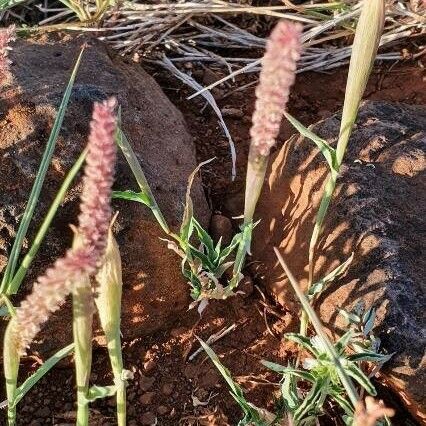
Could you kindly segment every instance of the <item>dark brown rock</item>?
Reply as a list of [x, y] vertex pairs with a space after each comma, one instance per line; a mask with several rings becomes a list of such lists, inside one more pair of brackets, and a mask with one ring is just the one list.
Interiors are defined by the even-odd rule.
[[[102, 43], [90, 39], [76, 81], [50, 169], [47, 176], [26, 245], [30, 243], [62, 180], [87, 142], [88, 128], [93, 102], [115, 95], [122, 109], [122, 126], [142, 164], [148, 180], [160, 206], [171, 227], [175, 229], [180, 225], [188, 176], [196, 166], [194, 147], [181, 114], [170, 102], [157, 84], [139, 65], [127, 64], [112, 55]], [[18, 40], [10, 54], [14, 84], [8, 88], [2, 87], [0, 91], [0, 146], [2, 155], [0, 185], [0, 261], [9, 252], [26, 202], [63, 93], [81, 46], [88, 39], [54, 35], [37, 39]], [[180, 260], [159, 238], [165, 236], [148, 209], [141, 204], [116, 201], [113, 208], [120, 211], [116, 235], [122, 252], [124, 281], [122, 329], [124, 340], [146, 334], [163, 327], [189, 306], [188, 287], [180, 272]], [[32, 267], [23, 289], [29, 290], [34, 279], [66, 251], [72, 239], [68, 224], [77, 222], [78, 200], [81, 187], [78, 182], [68, 194]], [[42, 352], [53, 350], [69, 343], [71, 339], [70, 307], [65, 307], [47, 323], [46, 334], [50, 337], [39, 347]], [[192, 193], [197, 216], [205, 227], [209, 221], [209, 213], [199, 181], [194, 184]], [[120, 154], [115, 189], [138, 189], [125, 161]]]
[[[345, 326], [341, 317], [337, 315], [337, 308], [351, 309], [360, 300], [377, 308], [376, 332], [380, 337], [384, 348], [395, 355], [385, 367], [384, 374], [389, 382], [406, 401], [409, 409], [420, 418], [425, 418], [426, 375], [424, 350], [426, 342], [425, 327], [425, 290], [424, 275], [426, 259], [422, 252], [425, 246], [426, 170], [426, 107], [378, 102], [367, 102], [361, 108], [357, 124], [350, 141], [334, 198], [331, 204], [317, 252], [314, 277], [321, 278], [354, 253], [354, 260], [345, 276], [331, 284], [319, 300], [317, 307], [325, 324], [343, 331]], [[261, 222], [255, 230], [253, 253], [257, 274], [280, 303], [295, 311], [298, 307], [290, 287], [273, 253], [273, 246], [279, 246], [292, 271], [303, 286], [307, 284], [308, 246], [324, 182], [328, 172], [327, 165], [312, 143], [299, 137], [292, 137], [272, 159], [263, 193], [256, 213]], [[339, 131], [340, 117], [336, 115], [313, 126], [315, 132], [334, 145]]]
[[233, 235], [233, 228], [231, 220], [227, 217], [219, 214], [215, 214], [211, 216], [210, 229], [210, 234], [214, 241], [218, 242], [221, 237], [222, 239], [222, 247], [229, 245], [232, 239]]

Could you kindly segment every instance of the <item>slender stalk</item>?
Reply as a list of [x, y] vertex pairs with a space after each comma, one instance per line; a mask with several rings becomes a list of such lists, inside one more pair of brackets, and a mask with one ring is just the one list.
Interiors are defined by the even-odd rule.
[[[333, 169], [325, 186], [323, 195], [317, 216], [310, 242], [309, 251], [309, 278], [307, 292], [312, 285], [314, 280], [314, 259], [317, 242], [322, 230], [323, 223], [335, 189], [338, 175]], [[305, 310], [302, 309], [301, 317], [300, 333], [306, 336], [309, 319]]]
[[12, 319], [6, 330], [4, 338], [3, 355], [3, 365], [6, 384], [6, 391], [8, 403], [7, 412], [8, 426], [14, 426], [16, 423], [16, 406], [14, 402], [15, 398], [19, 368], [20, 357], [17, 350], [17, 347], [12, 330], [13, 328], [10, 324], [15, 319]]
[[[353, 127], [355, 122], [361, 100], [365, 90], [373, 66], [383, 29], [385, 16], [385, 7], [384, 0], [367, 0], [363, 2], [363, 6], [356, 30], [350, 63], [339, 135], [334, 162], [330, 176], [325, 186], [324, 191], [309, 246], [309, 270], [308, 291], [314, 280], [315, 252], [322, 229], [323, 224], [336, 186], [336, 182]], [[306, 335], [308, 319], [306, 313], [302, 311], [301, 324], [301, 333]]]
[[150, 207], [159, 224], [166, 233], [170, 234], [171, 232], [166, 220], [163, 215], [157, 203], [137, 157], [132, 148], [130, 143], [121, 128], [118, 126], [117, 128], [116, 141], [127, 161], [140, 188], [142, 192], [148, 196], [150, 200]]
[[116, 387], [117, 415], [118, 426], [126, 426], [126, 382], [123, 376], [123, 360], [121, 348], [121, 335], [120, 331], [121, 313], [122, 283], [122, 274], [121, 259], [118, 245], [110, 228], [108, 236], [108, 243], [103, 263], [96, 277], [99, 287], [98, 295], [95, 300], [98, 310], [100, 321], [106, 337], [108, 351]]
[[316, 332], [324, 342], [328, 355], [332, 360], [336, 367], [340, 379], [353, 405], [356, 406], [359, 400], [359, 396], [354, 386], [352, 381], [346, 373], [341, 364], [339, 356], [335, 349], [335, 348], [325, 332], [320, 320], [312, 307], [303, 291], [301, 290], [300, 286], [281, 255], [278, 249], [274, 246], [274, 250], [279, 262], [286, 274], [296, 294], [314, 327]]
[[73, 331], [75, 347], [75, 361], [77, 394], [77, 426], [89, 426], [89, 413], [88, 396], [92, 357], [92, 333], [93, 311], [93, 298], [90, 283], [90, 278], [86, 275], [81, 278], [76, 284], [73, 294]]
[[80, 155], [68, 173], [54, 199], [35, 237], [30, 249], [24, 258], [18, 270], [6, 289], [6, 294], [9, 295], [16, 294], [27, 272], [41, 245], [54, 217], [68, 190], [73, 180], [80, 169], [87, 155], [87, 147]]
[[[72, 297], [73, 321], [73, 333], [75, 349], [75, 364], [77, 395], [77, 426], [89, 426], [89, 406], [88, 399], [89, 387], [92, 359], [92, 332], [94, 308], [93, 297], [89, 274], [82, 273], [79, 280], [75, 282]], [[83, 246], [83, 237], [76, 228], [72, 227], [74, 234], [73, 248], [77, 249]]]

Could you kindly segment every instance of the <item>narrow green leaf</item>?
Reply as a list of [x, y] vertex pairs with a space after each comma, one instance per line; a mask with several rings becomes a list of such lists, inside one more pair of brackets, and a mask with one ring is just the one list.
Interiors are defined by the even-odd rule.
[[328, 388], [329, 378], [318, 378], [309, 392], [304, 399], [302, 403], [299, 407], [294, 413], [294, 420], [297, 421], [303, 420], [306, 415], [310, 414], [316, 414], [318, 405], [322, 406], [322, 403], [327, 393]]
[[345, 272], [351, 263], [355, 254], [353, 252], [350, 257], [344, 262], [338, 266], [331, 272], [323, 278], [317, 282], [312, 285], [309, 289], [307, 295], [311, 300], [316, 296], [321, 294], [325, 289], [327, 285], [333, 281], [337, 277]]
[[329, 145], [327, 141], [321, 138], [317, 135], [307, 128], [295, 118], [287, 112], [284, 112], [285, 117], [302, 136], [309, 139], [315, 143], [327, 162], [332, 171], [335, 167], [335, 150]]
[[157, 203], [137, 157], [131, 146], [129, 141], [121, 128], [121, 110], [119, 109], [117, 130], [116, 133], [116, 142], [125, 157], [132, 172], [142, 193], [148, 195], [150, 202], [150, 208], [161, 227], [168, 234], [170, 234], [170, 229]]
[[353, 332], [350, 330], [349, 330], [342, 336], [339, 339], [335, 344], [335, 346], [336, 350], [339, 355], [342, 355], [345, 350], [346, 347], [353, 336]]
[[0, 293], [4, 293], [15, 272], [18, 260], [22, 247], [23, 242], [25, 238], [37, 204], [41, 190], [56, 144], [57, 139], [61, 128], [74, 83], [84, 50], [83, 48], [78, 57], [63, 97], [44, 152], [40, 164], [22, 219], [20, 223], [3, 277], [0, 289]]
[[25, 256], [18, 270], [6, 290], [6, 294], [10, 295], [17, 293], [22, 282], [43, 241], [45, 236], [49, 229], [52, 221], [70, 186], [85, 160], [87, 153], [87, 148], [80, 155], [66, 176], [49, 209], [40, 227], [28, 252]]
[[377, 353], [370, 351], [365, 351], [360, 353], [352, 354], [347, 356], [347, 359], [353, 362], [358, 362], [365, 361], [378, 363], [382, 364], [386, 362], [392, 358], [393, 354], [383, 354]]
[[117, 388], [115, 385], [105, 386], [101, 386], [93, 385], [89, 390], [87, 398], [87, 402], [92, 402], [98, 399], [100, 399], [113, 396], [116, 394]]
[[303, 370], [296, 369], [291, 367], [285, 367], [275, 363], [264, 360], [260, 361], [264, 366], [273, 371], [284, 374], [285, 375], [290, 375], [295, 376], [313, 383], [314, 381], [315, 383], [315, 377], [310, 373]]
[[205, 342], [198, 338], [197, 338], [202, 346], [204, 350], [210, 358], [225, 380], [230, 388], [232, 392], [236, 397], [245, 399], [244, 398], [243, 392], [239, 385], [234, 382], [230, 373], [228, 369], [222, 364], [214, 351]]
[[362, 320], [364, 325], [363, 328], [363, 332], [365, 336], [368, 336], [369, 334], [372, 330], [373, 329], [376, 315], [376, 313], [375, 309], [371, 307], [371, 308], [367, 310], [364, 315]]
[[284, 379], [281, 385], [281, 393], [284, 404], [287, 410], [292, 413], [300, 406], [300, 402], [297, 391], [297, 383], [294, 375], [288, 374], [284, 376]]
[[361, 322], [361, 318], [357, 315], [351, 312], [347, 312], [346, 310], [339, 308], [338, 309], [339, 314], [343, 316], [348, 322], [350, 324], [358, 324]]
[[355, 363], [351, 362], [350, 361], [346, 367], [345, 365], [345, 370], [348, 375], [350, 376], [367, 391], [370, 395], [375, 396], [377, 393], [374, 386], [369, 379]]
[[193, 223], [198, 235], [200, 242], [207, 248], [209, 255], [209, 256], [213, 256], [215, 252], [214, 242], [208, 233], [194, 217], [193, 219]]
[[48, 372], [62, 359], [69, 355], [74, 349], [74, 342], [59, 351], [47, 360], [37, 369], [37, 371], [24, 381], [24, 383], [17, 388], [15, 398], [13, 402], [13, 406], [16, 406], [19, 402], [38, 381]]
[[192, 200], [190, 194], [192, 185], [195, 178], [199, 170], [205, 165], [209, 163], [216, 158], [213, 158], [200, 163], [189, 176], [187, 186], [185, 201], [185, 205], [183, 217], [180, 232], [180, 236], [183, 241], [188, 241], [191, 234], [193, 213], [193, 205]]
[[336, 392], [332, 392], [331, 394], [331, 398], [335, 400], [340, 407], [344, 410], [347, 415], [352, 416], [353, 416], [354, 412], [354, 409], [348, 400], [346, 400], [344, 396], [341, 395]]
[[317, 358], [319, 356], [319, 352], [314, 348], [309, 338], [298, 333], [286, 333], [284, 337], [299, 344]]
[[123, 191], [113, 191], [112, 196], [112, 198], [116, 199], [120, 199], [139, 202], [151, 208], [152, 206], [150, 196], [145, 193], [141, 192], [137, 192], [130, 190], [127, 190]]
[[236, 248], [240, 243], [242, 241], [243, 237], [242, 233], [237, 233], [233, 238], [230, 244], [220, 252], [220, 256], [218, 262], [220, 264], [224, 262], [228, 257]]

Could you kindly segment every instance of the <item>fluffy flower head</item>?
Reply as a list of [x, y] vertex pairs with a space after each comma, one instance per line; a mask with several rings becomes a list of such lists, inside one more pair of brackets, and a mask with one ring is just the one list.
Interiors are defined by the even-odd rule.
[[102, 103], [95, 103], [90, 128], [90, 132], [81, 200], [78, 233], [82, 239], [82, 244], [76, 248], [71, 249], [40, 277], [34, 285], [32, 292], [21, 304], [16, 310], [16, 317], [12, 319], [9, 325], [12, 329], [12, 333], [7, 334], [11, 337], [11, 344], [16, 344], [18, 353], [22, 355], [29, 346], [43, 324], [54, 311], [58, 310], [68, 294], [74, 290], [74, 284], [82, 274], [95, 274], [100, 259], [104, 256], [107, 241], [108, 229], [111, 216], [110, 198], [113, 180], [116, 151], [114, 137], [116, 124], [114, 114], [115, 100], [109, 100]]
[[271, 148], [275, 145], [281, 122], [289, 97], [290, 89], [294, 82], [297, 63], [301, 50], [301, 43], [300, 39], [302, 28], [300, 24], [293, 23], [286, 21], [280, 21], [273, 30], [266, 44], [266, 50], [262, 62], [262, 67], [256, 92], [256, 100], [254, 113], [252, 119], [252, 126], [250, 131], [251, 141], [250, 155], [255, 157], [260, 156], [268, 156]]

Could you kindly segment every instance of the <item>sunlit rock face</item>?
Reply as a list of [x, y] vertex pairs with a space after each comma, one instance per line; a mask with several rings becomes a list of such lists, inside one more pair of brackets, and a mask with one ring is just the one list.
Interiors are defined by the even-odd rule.
[[[425, 375], [425, 361], [424, 350], [426, 341], [424, 313], [426, 305], [424, 275], [426, 261], [422, 251], [425, 245], [426, 178], [426, 107], [380, 102], [366, 102], [361, 108], [348, 149], [317, 251], [315, 265], [315, 279], [319, 280], [354, 253], [354, 259], [346, 274], [332, 283], [319, 299], [316, 306], [325, 325], [342, 334], [347, 327], [336, 308], [351, 309], [362, 300], [368, 308], [371, 304], [377, 308], [377, 315], [375, 332], [381, 339], [383, 348], [394, 356], [384, 369], [386, 378], [405, 400], [410, 410], [420, 416], [424, 415]], [[272, 160], [257, 211], [257, 219], [261, 219], [253, 239], [253, 268], [257, 278], [283, 306], [295, 312], [299, 309], [294, 295], [273, 253], [273, 246], [279, 247], [290, 268], [302, 285], [306, 286], [308, 275], [308, 247], [324, 183], [328, 173], [327, 164], [312, 142], [296, 136], [286, 142]], [[339, 132], [340, 118], [338, 114], [314, 125], [313, 131], [334, 146]]]
[[[182, 115], [168, 99], [154, 80], [138, 65], [125, 63], [114, 55], [101, 43], [85, 38], [56, 35], [37, 39], [18, 40], [10, 53], [11, 69], [14, 80], [10, 86], [0, 85], [0, 138], [1, 160], [0, 191], [0, 268], [3, 268], [28, 197], [64, 91], [81, 46], [88, 41], [52, 161], [24, 250], [28, 247], [64, 177], [86, 144], [93, 103], [115, 95], [122, 109], [122, 126], [140, 161], [159, 204], [171, 227], [176, 230], [181, 221], [188, 177], [196, 166], [195, 150]], [[115, 229], [123, 260], [123, 280], [124, 284], [122, 330], [124, 339], [131, 339], [160, 329], [187, 309], [190, 302], [188, 286], [180, 271], [180, 260], [160, 239], [164, 234], [148, 209], [141, 204], [114, 200], [113, 209], [120, 211]], [[68, 225], [77, 223], [78, 207], [81, 184], [80, 176], [67, 195], [22, 288], [21, 295], [29, 290], [36, 277], [63, 254], [72, 241], [72, 233]], [[66, 305], [46, 325], [34, 347], [43, 353], [58, 349], [71, 342], [71, 310]], [[139, 189], [123, 156], [119, 154], [114, 190]], [[208, 225], [209, 213], [200, 182], [196, 181], [192, 189], [195, 212], [204, 225]]]

